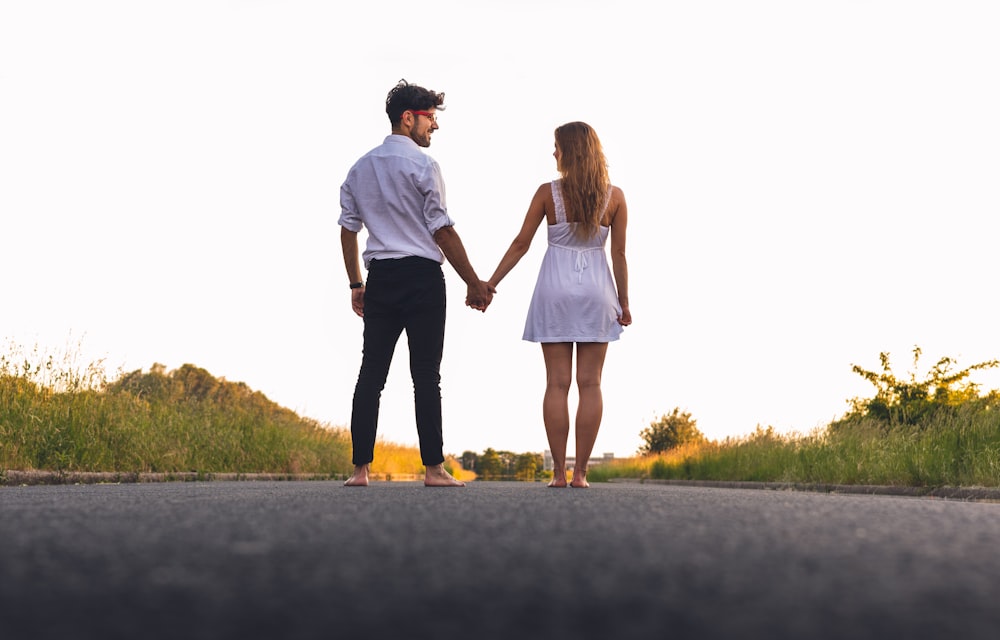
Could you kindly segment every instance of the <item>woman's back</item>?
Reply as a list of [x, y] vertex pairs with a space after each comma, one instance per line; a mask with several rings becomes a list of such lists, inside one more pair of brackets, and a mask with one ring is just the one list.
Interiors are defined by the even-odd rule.
[[617, 322], [621, 312], [614, 283], [604, 248], [610, 229], [606, 226], [600, 226], [596, 235], [577, 234], [577, 223], [568, 222], [559, 181], [552, 181], [552, 193], [555, 210], [555, 223], [547, 226], [548, 246], [540, 268], [538, 279], [528, 312], [523, 339], [538, 342], [606, 342], [617, 340], [621, 332], [621, 325]]

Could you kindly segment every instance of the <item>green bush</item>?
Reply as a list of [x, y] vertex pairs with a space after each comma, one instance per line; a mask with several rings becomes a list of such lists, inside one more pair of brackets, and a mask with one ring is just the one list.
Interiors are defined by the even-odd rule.
[[922, 351], [918, 346], [913, 349], [913, 368], [908, 379], [897, 377], [892, 371], [889, 353], [880, 352], [881, 372], [867, 370], [852, 364], [852, 370], [873, 384], [876, 394], [870, 398], [856, 398], [851, 401], [852, 409], [843, 420], [833, 423], [832, 428], [836, 429], [860, 420], [873, 420], [888, 429], [902, 425], [913, 426], [929, 422], [937, 415], [953, 416], [958, 408], [981, 400], [979, 386], [968, 379], [974, 371], [997, 367], [1000, 363], [996, 359], [978, 363], [955, 372], [957, 362], [949, 357], [943, 357], [927, 372], [922, 380], [917, 380], [917, 370]]
[[703, 434], [697, 429], [696, 420], [693, 420], [689, 412], [682, 413], [679, 408], [674, 408], [672, 413], [664, 415], [657, 421], [653, 422], [641, 432], [640, 436], [644, 442], [640, 449], [640, 454], [645, 455], [662, 453], [683, 445], [700, 443], [705, 440]]

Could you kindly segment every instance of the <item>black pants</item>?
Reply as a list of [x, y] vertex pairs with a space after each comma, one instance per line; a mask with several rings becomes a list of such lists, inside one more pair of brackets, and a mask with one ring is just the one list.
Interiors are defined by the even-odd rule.
[[384, 388], [396, 344], [402, 332], [406, 331], [410, 356], [410, 371], [414, 389], [415, 415], [422, 462], [426, 467], [444, 462], [440, 384], [440, 366], [443, 350], [446, 309], [445, 282], [441, 264], [418, 256], [397, 259], [375, 260], [370, 262], [364, 302], [364, 338], [362, 363], [354, 394], [351, 427], [354, 465], [363, 465], [373, 461], [381, 393]]

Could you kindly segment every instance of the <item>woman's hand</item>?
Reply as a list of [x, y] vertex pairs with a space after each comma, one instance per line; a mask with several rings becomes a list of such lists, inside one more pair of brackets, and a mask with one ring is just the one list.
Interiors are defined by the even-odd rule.
[[618, 316], [617, 320], [621, 326], [629, 326], [632, 322], [631, 314], [628, 305], [622, 305], [622, 313]]

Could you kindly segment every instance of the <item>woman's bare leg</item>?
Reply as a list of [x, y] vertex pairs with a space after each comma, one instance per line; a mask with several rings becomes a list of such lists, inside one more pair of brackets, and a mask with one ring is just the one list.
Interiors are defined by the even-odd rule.
[[543, 343], [542, 347], [546, 370], [546, 389], [543, 401], [543, 418], [550, 450], [553, 458], [554, 470], [550, 487], [566, 487], [566, 453], [570, 426], [568, 406], [568, 394], [572, 379], [573, 343]]
[[576, 459], [571, 486], [579, 488], [589, 487], [586, 477], [588, 463], [597, 437], [603, 414], [603, 400], [601, 388], [601, 382], [603, 367], [607, 350], [607, 343], [577, 343], [577, 384], [579, 392], [579, 400], [576, 418]]

